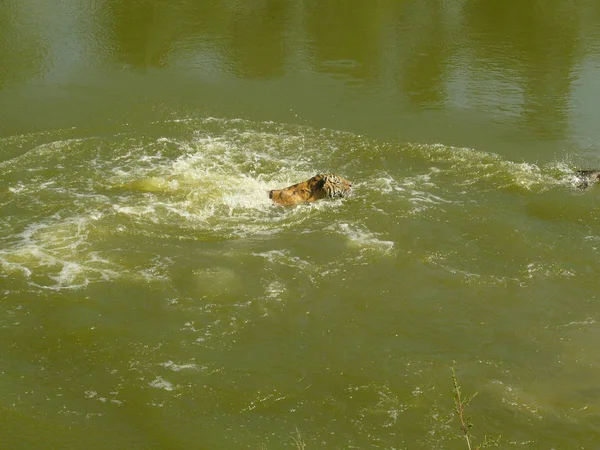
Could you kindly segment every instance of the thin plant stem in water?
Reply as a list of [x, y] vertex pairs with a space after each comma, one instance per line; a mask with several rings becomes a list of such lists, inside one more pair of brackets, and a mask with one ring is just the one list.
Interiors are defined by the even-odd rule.
[[295, 446], [297, 450], [304, 450], [306, 449], [306, 445], [302, 435], [296, 426], [295, 432], [296, 433], [292, 435], [292, 439]]
[[475, 446], [474, 442], [474, 438], [471, 433], [472, 424], [470, 417], [466, 415], [466, 408], [477, 394], [477, 393], [469, 397], [463, 397], [461, 387], [455, 372], [454, 368], [451, 367], [453, 383], [454, 405], [454, 410], [459, 420], [462, 434], [469, 450], [479, 450], [487, 447], [498, 446], [501, 436], [495, 439], [491, 439], [485, 436], [483, 442]]

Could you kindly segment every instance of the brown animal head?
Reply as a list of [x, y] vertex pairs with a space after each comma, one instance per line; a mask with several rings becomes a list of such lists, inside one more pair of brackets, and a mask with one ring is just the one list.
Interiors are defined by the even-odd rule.
[[335, 198], [346, 197], [351, 192], [352, 186], [351, 182], [335, 174], [319, 174], [306, 181], [278, 190], [270, 190], [269, 197], [276, 203], [282, 205], [294, 205], [300, 203], [314, 202], [314, 201], [325, 198]]

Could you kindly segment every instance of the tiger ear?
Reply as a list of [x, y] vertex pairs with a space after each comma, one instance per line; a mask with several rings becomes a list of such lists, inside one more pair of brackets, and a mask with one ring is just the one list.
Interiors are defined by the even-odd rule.
[[315, 186], [319, 189], [322, 189], [325, 184], [327, 180], [327, 178], [326, 176], [322, 176], [322, 178], [317, 181], [317, 185]]

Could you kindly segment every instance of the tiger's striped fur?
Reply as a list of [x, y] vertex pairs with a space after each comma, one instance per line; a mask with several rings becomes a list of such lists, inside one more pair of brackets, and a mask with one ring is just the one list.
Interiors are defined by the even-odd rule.
[[344, 178], [334, 174], [318, 174], [308, 180], [279, 190], [270, 190], [269, 197], [276, 203], [282, 205], [295, 205], [299, 203], [306, 203], [325, 198], [338, 198], [345, 197], [350, 194], [352, 187], [352, 183]]

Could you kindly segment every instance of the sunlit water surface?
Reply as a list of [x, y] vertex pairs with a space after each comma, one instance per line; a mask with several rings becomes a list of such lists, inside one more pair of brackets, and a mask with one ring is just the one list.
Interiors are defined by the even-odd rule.
[[[541, 166], [513, 162], [493, 154], [441, 145], [388, 144], [349, 133], [280, 124], [207, 118], [152, 123], [154, 132], [141, 134], [126, 129], [113, 135], [80, 137], [75, 129], [4, 138], [1, 145], [32, 148], [0, 165], [2, 198], [0, 262], [4, 302], [1, 325], [6, 336], [4, 366], [20, 370], [5, 371], [4, 418], [19, 425], [24, 414], [42, 434], [62, 433], [65, 427], [107, 429], [107, 445], [143, 447], [183, 445], [200, 432], [208, 447], [281, 446], [298, 430], [316, 446], [391, 446], [409, 442], [402, 429], [408, 420], [422, 445], [442, 449], [458, 435], [448, 421], [452, 418], [450, 365], [458, 368], [466, 388], [481, 391], [473, 407], [487, 431], [505, 433], [495, 422], [507, 414], [518, 418], [510, 434], [525, 434], [530, 426], [543, 427], [549, 443], [560, 440], [566, 429], [577, 431], [597, 414], [600, 400], [595, 382], [599, 368], [587, 358], [594, 347], [585, 341], [595, 328], [594, 285], [599, 234], [594, 222], [598, 192], [580, 189], [567, 160]], [[273, 206], [266, 193], [324, 171], [334, 170], [355, 182], [352, 197], [291, 208]]]
[[[407, 2], [260, 1], [158, 2], [85, 0], [59, 3], [8, 0], [0, 10], [0, 429], [1, 449], [79, 448], [158, 449], [371, 449], [466, 449], [453, 408], [451, 367], [455, 368], [465, 396], [479, 392], [468, 407], [475, 442], [501, 435], [501, 448], [547, 449], [596, 448], [600, 438], [599, 290], [600, 186], [581, 189], [577, 168], [599, 168], [600, 4], [594, 1], [525, 2], [514, 0]], [[286, 208], [272, 205], [267, 193], [324, 172], [334, 172], [354, 182], [351, 197]]]

